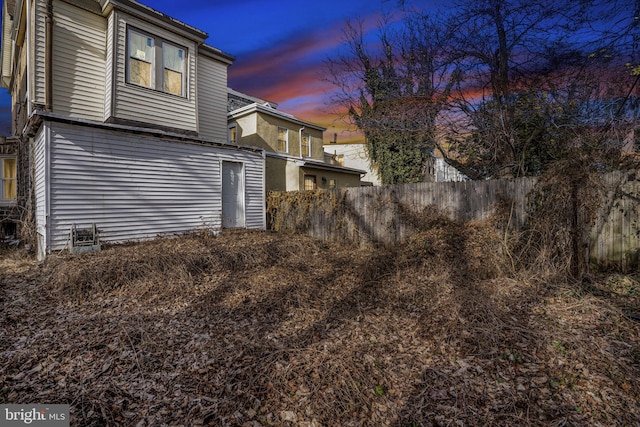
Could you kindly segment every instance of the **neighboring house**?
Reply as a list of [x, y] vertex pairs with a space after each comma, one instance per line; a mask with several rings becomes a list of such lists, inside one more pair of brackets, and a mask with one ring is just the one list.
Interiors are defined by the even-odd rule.
[[359, 169], [337, 165], [326, 161], [323, 149], [323, 132], [327, 129], [298, 119], [292, 115], [277, 110], [277, 104], [269, 102], [228, 89], [228, 111], [229, 142], [263, 148], [266, 155], [266, 185], [268, 191], [296, 191], [350, 187], [360, 186], [360, 177], [366, 172]]
[[[381, 185], [375, 165], [372, 165], [369, 159], [366, 144], [365, 142], [359, 143], [348, 143], [340, 144], [333, 142], [324, 145], [324, 149], [327, 156], [331, 157], [334, 162], [343, 166], [365, 170], [366, 174], [362, 177], [361, 182], [362, 186], [371, 185], [377, 186]], [[454, 167], [450, 165], [441, 157], [432, 154], [425, 165], [425, 182], [442, 182], [461, 181], [469, 179]]]
[[324, 150], [326, 154], [332, 158], [332, 160], [341, 165], [347, 167], [360, 169], [366, 171], [365, 175], [361, 179], [361, 186], [377, 186], [381, 185], [376, 166], [371, 164], [368, 155], [366, 143], [346, 143], [340, 144], [332, 142], [324, 145]]
[[72, 226], [88, 228], [95, 224], [101, 241], [114, 242], [150, 238], [160, 234], [179, 233], [202, 227], [217, 229], [228, 227], [265, 228], [264, 152], [261, 148], [234, 146], [227, 142], [227, 68], [233, 61], [232, 57], [204, 43], [207, 34], [132, 0], [5, 0], [2, 10], [2, 51], [0, 81], [13, 97], [13, 136], [20, 140], [18, 152], [27, 154], [18, 158], [17, 203], [32, 213], [38, 257], [67, 247]]
[[0, 136], [0, 241], [9, 236], [15, 236], [19, 215], [17, 203], [17, 141], [14, 139], [7, 139]]
[[444, 158], [432, 155], [427, 162], [426, 169], [426, 176], [425, 181], [430, 182], [457, 182], [466, 180], [469, 178], [457, 169], [446, 162]]

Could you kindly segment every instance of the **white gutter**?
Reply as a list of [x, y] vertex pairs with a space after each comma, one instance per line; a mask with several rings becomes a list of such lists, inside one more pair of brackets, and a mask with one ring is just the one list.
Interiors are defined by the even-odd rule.
[[301, 160], [303, 158], [302, 147], [302, 132], [305, 128], [303, 125], [299, 130], [299, 156]]

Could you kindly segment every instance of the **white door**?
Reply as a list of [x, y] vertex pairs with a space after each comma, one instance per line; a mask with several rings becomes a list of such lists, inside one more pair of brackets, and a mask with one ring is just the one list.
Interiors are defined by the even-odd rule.
[[244, 190], [243, 167], [243, 163], [223, 161], [222, 164], [222, 224], [223, 228], [240, 228], [245, 227]]

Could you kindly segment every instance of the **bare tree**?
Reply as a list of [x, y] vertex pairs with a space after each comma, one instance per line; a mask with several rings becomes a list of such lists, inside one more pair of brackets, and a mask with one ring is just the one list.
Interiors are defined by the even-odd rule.
[[361, 22], [351, 23], [344, 28], [346, 50], [342, 56], [327, 60], [328, 79], [340, 89], [335, 101], [347, 112], [347, 118], [366, 134], [371, 159], [378, 167], [384, 184], [420, 180], [425, 154], [437, 147], [447, 161], [474, 179], [540, 175], [554, 162], [567, 156], [578, 147], [602, 154], [619, 153], [637, 123], [640, 29], [640, 6], [636, 0], [589, 0], [577, 2], [569, 0], [459, 0], [447, 15], [429, 15], [411, 10], [407, 1], [400, 2], [406, 16], [396, 22], [387, 15], [377, 25], [378, 36], [374, 41]]
[[435, 146], [437, 117], [445, 106], [456, 75], [449, 70], [450, 61], [445, 60], [441, 44], [444, 37], [442, 28], [437, 21], [426, 15], [413, 15], [404, 18], [400, 27], [389, 15], [385, 15], [378, 24], [375, 50], [365, 41], [369, 33], [365, 30], [362, 22], [350, 22], [344, 27], [345, 54], [327, 61], [328, 80], [340, 89], [334, 100], [347, 114], [347, 119], [365, 134], [370, 161], [376, 165], [382, 182], [386, 184], [420, 181], [424, 180], [424, 165]]
[[[460, 2], [451, 18], [456, 30], [450, 44], [463, 75], [451, 101], [451, 114], [445, 132], [450, 150], [444, 153], [462, 160], [468, 175], [478, 178], [519, 176], [540, 174], [554, 161], [567, 155], [578, 141], [599, 144], [608, 149], [614, 139], [620, 149], [624, 140], [611, 133], [612, 129], [621, 130], [632, 105], [629, 101], [635, 84], [622, 59], [634, 56], [632, 49], [621, 49], [628, 40], [636, 40], [637, 6], [632, 8], [630, 1], [617, 0], [616, 5], [623, 8], [604, 15], [600, 10], [607, 5], [597, 1], [572, 2], [568, 1], [479, 0]], [[612, 19], [620, 32], [608, 34]], [[584, 138], [585, 133], [592, 135], [599, 132], [598, 138]]]

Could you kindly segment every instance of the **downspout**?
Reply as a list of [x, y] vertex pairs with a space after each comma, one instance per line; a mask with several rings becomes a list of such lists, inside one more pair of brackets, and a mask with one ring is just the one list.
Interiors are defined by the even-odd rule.
[[26, 92], [27, 114], [27, 122], [31, 116], [32, 111], [31, 96], [31, 60], [32, 62], [31, 48], [31, 0], [26, 0], [26, 12], [27, 14], [25, 22], [26, 22], [26, 47], [27, 51], [26, 70], [27, 75], [26, 82]]
[[54, 109], [52, 108], [53, 94], [53, 54], [52, 50], [53, 46], [53, 0], [48, 0], [47, 4], [45, 24], [45, 30], [46, 34], [45, 39], [46, 40], [45, 45], [45, 111], [50, 112]]
[[302, 147], [302, 132], [305, 128], [304, 126], [299, 129], [299, 156], [301, 160], [303, 158]]

